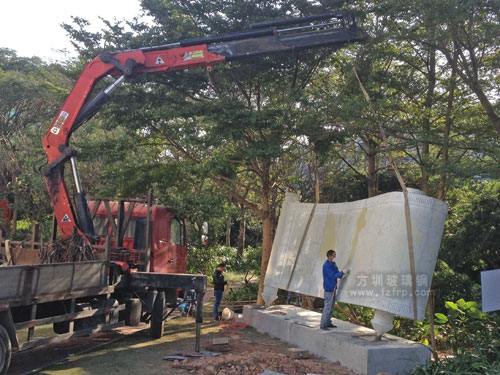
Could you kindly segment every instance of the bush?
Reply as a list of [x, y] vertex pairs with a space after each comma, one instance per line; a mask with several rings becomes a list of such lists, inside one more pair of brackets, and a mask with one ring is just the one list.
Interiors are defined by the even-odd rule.
[[475, 300], [474, 296], [478, 296], [481, 294], [474, 293], [473, 282], [467, 275], [453, 271], [445, 261], [438, 259], [435, 270], [432, 285], [433, 285], [435, 300], [434, 304], [436, 307], [436, 312], [442, 313], [446, 313], [445, 302], [448, 301], [456, 301], [460, 298], [463, 298], [467, 300]]
[[463, 298], [455, 302], [447, 301], [445, 304], [448, 311], [447, 315], [436, 313], [436, 323], [444, 325], [445, 329], [444, 336], [447, 346], [457, 353], [466, 349], [473, 347], [479, 336], [480, 339], [483, 330], [489, 330], [491, 325], [496, 325], [495, 321], [489, 321], [487, 314], [482, 313], [478, 307], [478, 303], [473, 301], [466, 302]]
[[411, 373], [415, 375], [454, 374], [500, 374], [500, 331], [496, 322], [483, 322], [479, 324], [483, 327], [468, 341], [472, 343], [472, 347], [466, 350], [455, 348], [453, 356], [434, 362], [430, 361], [427, 365], [417, 368]]
[[249, 283], [240, 287], [242, 288], [234, 289], [230, 288], [228, 292], [224, 294], [224, 300], [231, 301], [252, 301], [256, 300], [258, 295], [259, 283]]
[[413, 374], [417, 375], [426, 374], [453, 374], [457, 373], [468, 374], [500, 374], [500, 331], [498, 322], [500, 319], [499, 314], [484, 314], [479, 310], [478, 303], [473, 301], [467, 302], [462, 298], [455, 302], [446, 301], [447, 316], [441, 313], [435, 314], [438, 328], [443, 334], [440, 341], [452, 350], [453, 356], [435, 362], [431, 362], [414, 370]]
[[[424, 344], [425, 345], [429, 345], [430, 337], [430, 325], [428, 315], [423, 322], [418, 321], [414, 321], [403, 317], [396, 317], [394, 321], [394, 328], [390, 332], [391, 334]], [[438, 339], [442, 333], [444, 328], [435, 322], [434, 329], [434, 334]]]
[[244, 275], [244, 279], [245, 285], [249, 284], [251, 279], [260, 275], [262, 254], [262, 247], [254, 248], [249, 246], [244, 252], [242, 257], [238, 257], [236, 253], [230, 260], [229, 258], [227, 264], [229, 270], [233, 272], [239, 273]]

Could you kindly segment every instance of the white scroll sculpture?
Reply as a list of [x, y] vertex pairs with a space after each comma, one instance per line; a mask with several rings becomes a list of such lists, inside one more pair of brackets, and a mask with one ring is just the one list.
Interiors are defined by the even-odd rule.
[[[340, 270], [350, 268], [351, 274], [338, 282], [337, 301], [375, 308], [376, 312], [372, 323], [379, 336], [391, 329], [394, 313], [414, 320], [412, 281], [404, 206], [404, 196], [402, 192], [393, 192], [367, 199], [348, 203], [317, 204], [312, 213], [314, 204], [299, 203], [297, 195], [288, 193], [282, 208], [264, 283], [263, 297], [267, 306], [275, 299], [279, 288], [312, 296], [323, 298], [323, 285], [322, 268], [326, 258], [326, 252], [330, 249], [336, 250], [336, 262]], [[425, 196], [420, 190], [408, 189], [415, 267], [417, 320], [423, 320], [434, 270], [448, 209], [444, 202]]]

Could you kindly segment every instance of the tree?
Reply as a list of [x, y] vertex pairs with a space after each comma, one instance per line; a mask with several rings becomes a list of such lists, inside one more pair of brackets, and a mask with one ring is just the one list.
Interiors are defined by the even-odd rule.
[[500, 6], [500, 2], [496, 1], [467, 0], [458, 2], [453, 0], [448, 0], [435, 3], [424, 0], [420, 0], [409, 3], [393, 2], [390, 6], [390, 12], [394, 14], [393, 18], [407, 23], [404, 28], [410, 32], [405, 36], [417, 42], [441, 52], [449, 65], [474, 94], [486, 113], [492, 127], [500, 139], [500, 118], [495, 106], [497, 92], [496, 88], [498, 81], [498, 55], [500, 48], [498, 41], [500, 26], [498, 10]]
[[68, 81], [62, 66], [55, 64], [47, 65], [36, 57], [30, 58], [18, 57], [14, 50], [0, 49], [0, 190], [13, 197], [15, 209], [28, 215], [35, 220], [41, 220], [49, 211], [47, 200], [41, 193], [45, 190], [41, 176], [34, 174], [32, 167], [36, 160], [42, 158], [43, 154], [40, 141], [43, 133], [54, 116], [62, 100], [63, 95], [67, 93]]

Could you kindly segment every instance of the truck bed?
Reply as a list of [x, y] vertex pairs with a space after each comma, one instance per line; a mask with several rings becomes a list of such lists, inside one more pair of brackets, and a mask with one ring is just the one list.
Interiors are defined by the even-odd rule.
[[0, 267], [0, 308], [13, 307], [62, 299], [80, 297], [113, 292], [114, 286], [108, 286], [108, 261], [89, 261], [87, 262], [46, 264], [42, 265], [18, 266], [6, 266]]

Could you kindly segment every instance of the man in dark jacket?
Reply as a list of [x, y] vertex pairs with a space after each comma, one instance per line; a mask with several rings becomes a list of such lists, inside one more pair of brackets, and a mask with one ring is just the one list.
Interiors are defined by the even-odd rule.
[[224, 281], [224, 277], [223, 273], [226, 268], [226, 263], [220, 263], [217, 267], [213, 275], [214, 292], [215, 302], [214, 301], [213, 316], [214, 320], [219, 320], [219, 316], [218, 312], [219, 306], [222, 300], [225, 285], [227, 284], [227, 281]]
[[336, 252], [333, 250], [328, 250], [326, 254], [327, 258], [323, 266], [323, 277], [324, 299], [324, 305], [321, 319], [320, 328], [327, 331], [330, 328], [337, 328], [331, 322], [332, 313], [334, 308], [337, 284], [337, 279], [342, 278], [350, 272], [348, 268], [340, 273], [334, 260], [336, 256]]

